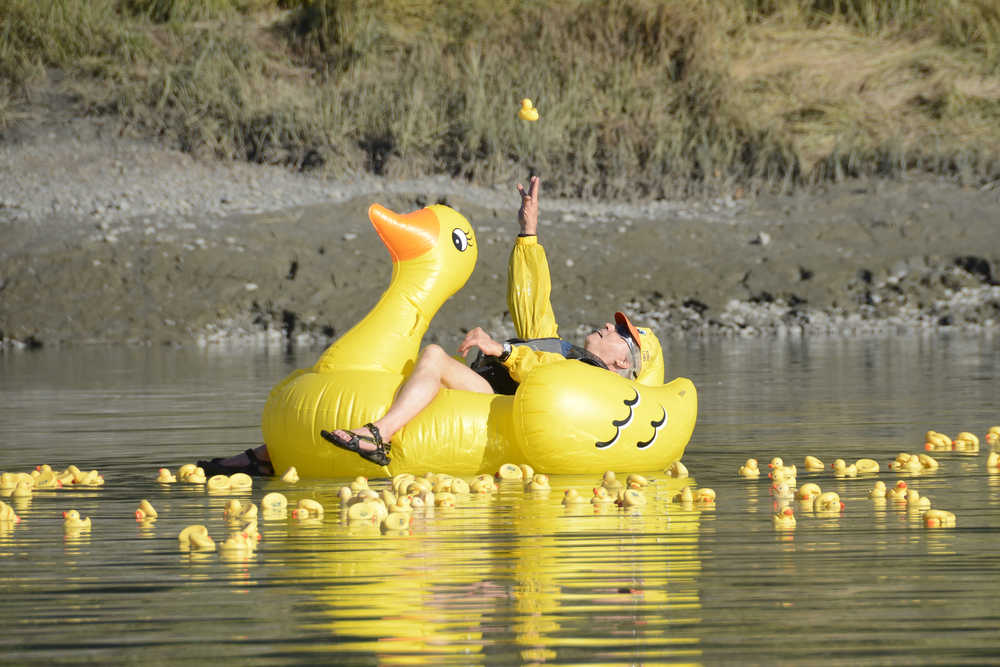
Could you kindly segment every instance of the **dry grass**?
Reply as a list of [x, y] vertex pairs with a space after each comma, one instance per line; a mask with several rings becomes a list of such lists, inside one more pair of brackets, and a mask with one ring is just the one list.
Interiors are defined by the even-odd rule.
[[[916, 169], [947, 173], [969, 181], [1000, 177], [1000, 7], [991, 0], [633, 0], [471, 0], [383, 0], [64, 0], [58, 3], [0, 0], [0, 65], [1, 128], [49, 66], [68, 71], [91, 112], [117, 114], [144, 131], [170, 137], [194, 153], [342, 172], [362, 169], [390, 175], [445, 173], [482, 183], [510, 181], [528, 169], [546, 173], [549, 190], [571, 195], [654, 197], [765, 187], [789, 188], [861, 173], [894, 174]], [[536, 124], [521, 123], [514, 117], [521, 97], [534, 98], [543, 118]]]

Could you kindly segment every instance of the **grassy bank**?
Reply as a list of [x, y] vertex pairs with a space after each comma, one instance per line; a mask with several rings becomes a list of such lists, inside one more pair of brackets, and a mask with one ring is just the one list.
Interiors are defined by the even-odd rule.
[[[137, 131], [165, 137], [195, 154], [327, 170], [333, 174], [361, 170], [398, 176], [444, 173], [481, 183], [506, 182], [532, 168], [546, 174], [548, 189], [565, 195], [668, 196], [772, 187], [796, 187], [857, 174], [893, 174], [916, 169], [952, 175], [970, 184], [1000, 179], [1000, 6], [992, 0], [650, 0], [626, 1], [418, 0], [0, 0], [0, 126], [13, 125], [39, 89], [57, 79], [87, 113], [116, 114]], [[540, 109], [541, 122], [529, 124], [515, 119], [520, 98], [531, 97]]]

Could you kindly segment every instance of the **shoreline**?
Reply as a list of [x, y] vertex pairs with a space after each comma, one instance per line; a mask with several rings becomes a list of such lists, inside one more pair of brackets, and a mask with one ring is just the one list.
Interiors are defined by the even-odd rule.
[[[388, 284], [391, 264], [366, 218], [367, 205], [376, 201], [401, 212], [438, 202], [454, 206], [470, 220], [481, 242], [479, 263], [467, 286], [440, 309], [426, 340], [447, 344], [478, 324], [501, 336], [512, 335], [504, 301], [505, 260], [517, 228], [515, 183], [478, 187], [440, 177], [398, 181], [364, 175], [334, 182], [272, 166], [199, 160], [153, 141], [128, 137], [111, 119], [46, 117], [8, 130], [0, 147], [0, 226], [6, 240], [0, 253], [0, 339], [6, 347], [84, 343], [193, 344], [277, 338], [289, 344], [315, 344], [334, 338], [363, 316]], [[852, 335], [903, 330], [993, 330], [1000, 321], [1000, 246], [994, 224], [1000, 198], [997, 188], [967, 189], [935, 178], [851, 181], [792, 195], [694, 201], [598, 202], [546, 198], [543, 175], [540, 234], [548, 252], [553, 280], [553, 303], [567, 339], [576, 337], [623, 306], [660, 335], [779, 335], [790, 332]]]

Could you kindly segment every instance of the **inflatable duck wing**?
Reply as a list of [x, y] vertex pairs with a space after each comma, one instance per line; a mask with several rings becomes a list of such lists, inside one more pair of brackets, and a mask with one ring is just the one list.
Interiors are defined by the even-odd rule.
[[[523, 381], [515, 397], [442, 389], [434, 400], [392, 438], [390, 473], [434, 471], [458, 475], [493, 472], [504, 462], [529, 463], [541, 473], [593, 473], [611, 469], [627, 472], [662, 469], [680, 458], [693, 429], [697, 407], [695, 387], [683, 377], [665, 385], [647, 386], [572, 360], [540, 367]], [[401, 216], [375, 204], [369, 209], [369, 218], [393, 258], [393, 274], [388, 288], [374, 308], [322, 354], [313, 368], [296, 370], [272, 389], [262, 415], [262, 431], [276, 470], [295, 466], [303, 477], [378, 476], [386, 471], [354, 454], [330, 445], [318, 435], [321, 429], [354, 428], [383, 416], [416, 359], [423, 336], [439, 307], [469, 279], [478, 255], [474, 231], [462, 215], [441, 204]]]

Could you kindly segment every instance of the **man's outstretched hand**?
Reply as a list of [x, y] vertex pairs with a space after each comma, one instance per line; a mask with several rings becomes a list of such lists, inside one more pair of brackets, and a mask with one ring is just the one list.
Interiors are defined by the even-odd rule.
[[480, 326], [470, 330], [458, 349], [459, 354], [464, 358], [472, 347], [478, 347], [485, 355], [492, 356], [500, 356], [503, 352], [503, 345], [495, 340], [485, 331]]
[[521, 197], [521, 205], [518, 214], [518, 218], [521, 231], [520, 233], [524, 235], [537, 235], [539, 205], [538, 202], [538, 197], [540, 182], [539, 176], [532, 176], [529, 181], [529, 185], [527, 191], [521, 183], [517, 183], [517, 189]]

